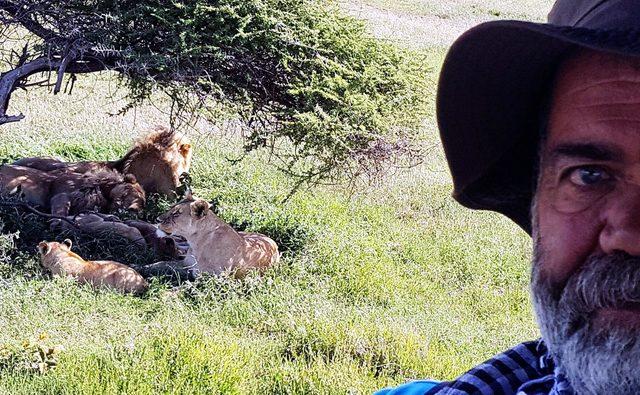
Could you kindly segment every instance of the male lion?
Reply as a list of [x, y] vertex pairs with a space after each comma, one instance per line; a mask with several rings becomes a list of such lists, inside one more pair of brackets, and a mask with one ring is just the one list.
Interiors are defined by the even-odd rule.
[[61, 171], [46, 172], [24, 166], [2, 165], [0, 169], [0, 192], [6, 194], [21, 193], [28, 203], [48, 209], [53, 215], [64, 216], [76, 214], [86, 210], [92, 210], [104, 212], [122, 209], [138, 212], [144, 208], [145, 200], [145, 192], [132, 175], [123, 176], [113, 171], [103, 171], [93, 174], [80, 174]]
[[63, 243], [42, 241], [38, 245], [38, 249], [40, 253], [43, 266], [49, 270], [55, 275], [64, 275], [73, 277], [80, 283], [88, 283], [95, 287], [104, 286], [126, 293], [140, 294], [144, 292], [148, 289], [148, 283], [139, 273], [123, 264], [113, 261], [87, 261], [71, 251], [71, 241], [67, 238]]
[[120, 159], [113, 161], [85, 161], [68, 163], [52, 158], [35, 157], [17, 160], [14, 165], [24, 166], [48, 172], [57, 170], [78, 173], [94, 173], [106, 170], [115, 171], [123, 175], [128, 174], [134, 175], [147, 193], [157, 193], [167, 196], [175, 196], [176, 189], [180, 184], [180, 175], [189, 171], [192, 155], [192, 148], [184, 136], [179, 135], [174, 131], [162, 126], [154, 126], [149, 133], [137, 141], [131, 149]]
[[209, 203], [201, 199], [193, 199], [189, 194], [186, 199], [174, 206], [159, 218], [160, 222], [159, 228], [168, 233], [183, 236], [190, 245], [187, 255], [195, 258], [199, 271], [217, 274], [227, 270], [235, 272], [235, 277], [244, 277], [249, 270], [255, 269], [262, 272], [279, 261], [278, 246], [273, 240], [263, 234], [253, 233], [237, 232], [213, 213], [210, 209]]

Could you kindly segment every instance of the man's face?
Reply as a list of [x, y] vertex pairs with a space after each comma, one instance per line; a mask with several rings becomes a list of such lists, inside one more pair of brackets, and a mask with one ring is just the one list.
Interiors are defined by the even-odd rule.
[[546, 140], [542, 146], [540, 175], [533, 213], [535, 250], [532, 283], [534, 304], [543, 336], [556, 361], [575, 389], [581, 393], [636, 393], [640, 387], [640, 285], [640, 61], [592, 52], [583, 52], [565, 62], [559, 71], [554, 89]]

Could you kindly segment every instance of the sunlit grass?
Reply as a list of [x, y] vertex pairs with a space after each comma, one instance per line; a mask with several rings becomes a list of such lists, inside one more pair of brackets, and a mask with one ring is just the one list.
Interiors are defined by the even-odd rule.
[[[196, 146], [192, 174], [196, 194], [214, 201], [221, 217], [238, 227], [267, 233], [279, 241], [285, 252], [281, 265], [260, 278], [254, 276], [242, 282], [211, 277], [176, 289], [157, 281], [146, 296], [139, 298], [81, 287], [66, 279], [51, 279], [42, 272], [26, 278], [25, 262], [0, 263], [0, 394], [106, 394], [209, 393], [320, 394], [365, 393], [414, 378], [450, 379], [503, 349], [538, 336], [527, 294], [530, 238], [513, 223], [495, 214], [462, 209], [450, 198], [451, 184], [435, 126], [432, 110], [423, 130], [428, 150], [423, 166], [388, 174], [378, 184], [356, 192], [338, 187], [304, 189], [285, 202], [293, 182], [267, 165], [267, 153], [256, 153], [234, 165], [227, 159], [239, 157], [241, 145], [236, 133], [201, 123], [189, 133]], [[38, 91], [17, 94], [11, 106], [28, 116], [23, 122], [3, 126], [0, 135], [0, 157], [8, 159], [31, 155], [51, 155], [69, 159], [114, 159], [123, 153], [145, 126], [168, 121], [161, 108], [146, 106], [122, 116], [109, 116], [124, 106], [108, 75], [81, 78], [72, 96], [54, 96]], [[22, 342], [46, 334], [46, 345], [64, 345], [56, 366], [41, 375], [11, 361], [37, 357], [21, 354]], [[434, 87], [444, 50], [426, 50]]]

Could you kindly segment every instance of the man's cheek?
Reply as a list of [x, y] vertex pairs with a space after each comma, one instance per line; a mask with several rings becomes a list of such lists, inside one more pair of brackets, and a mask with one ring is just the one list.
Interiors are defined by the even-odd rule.
[[538, 253], [543, 255], [540, 264], [540, 274], [553, 282], [562, 283], [580, 267], [590, 255], [599, 252], [598, 237], [600, 227], [597, 220], [598, 215], [592, 208], [577, 213], [567, 214], [558, 212], [553, 206], [542, 203], [538, 205], [537, 209], [539, 245]]

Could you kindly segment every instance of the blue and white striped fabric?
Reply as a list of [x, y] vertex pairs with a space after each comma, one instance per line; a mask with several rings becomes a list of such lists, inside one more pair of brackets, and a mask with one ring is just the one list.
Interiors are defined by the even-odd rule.
[[572, 395], [573, 391], [568, 382], [554, 367], [552, 359], [548, 356], [547, 349], [542, 340], [521, 343], [513, 348], [492, 358], [467, 372], [454, 381], [444, 382], [434, 385], [432, 381], [418, 381], [400, 386], [394, 389], [383, 390], [375, 394], [396, 395], [412, 395], [416, 394], [433, 395], [489, 395], [493, 394], [516, 395]]

